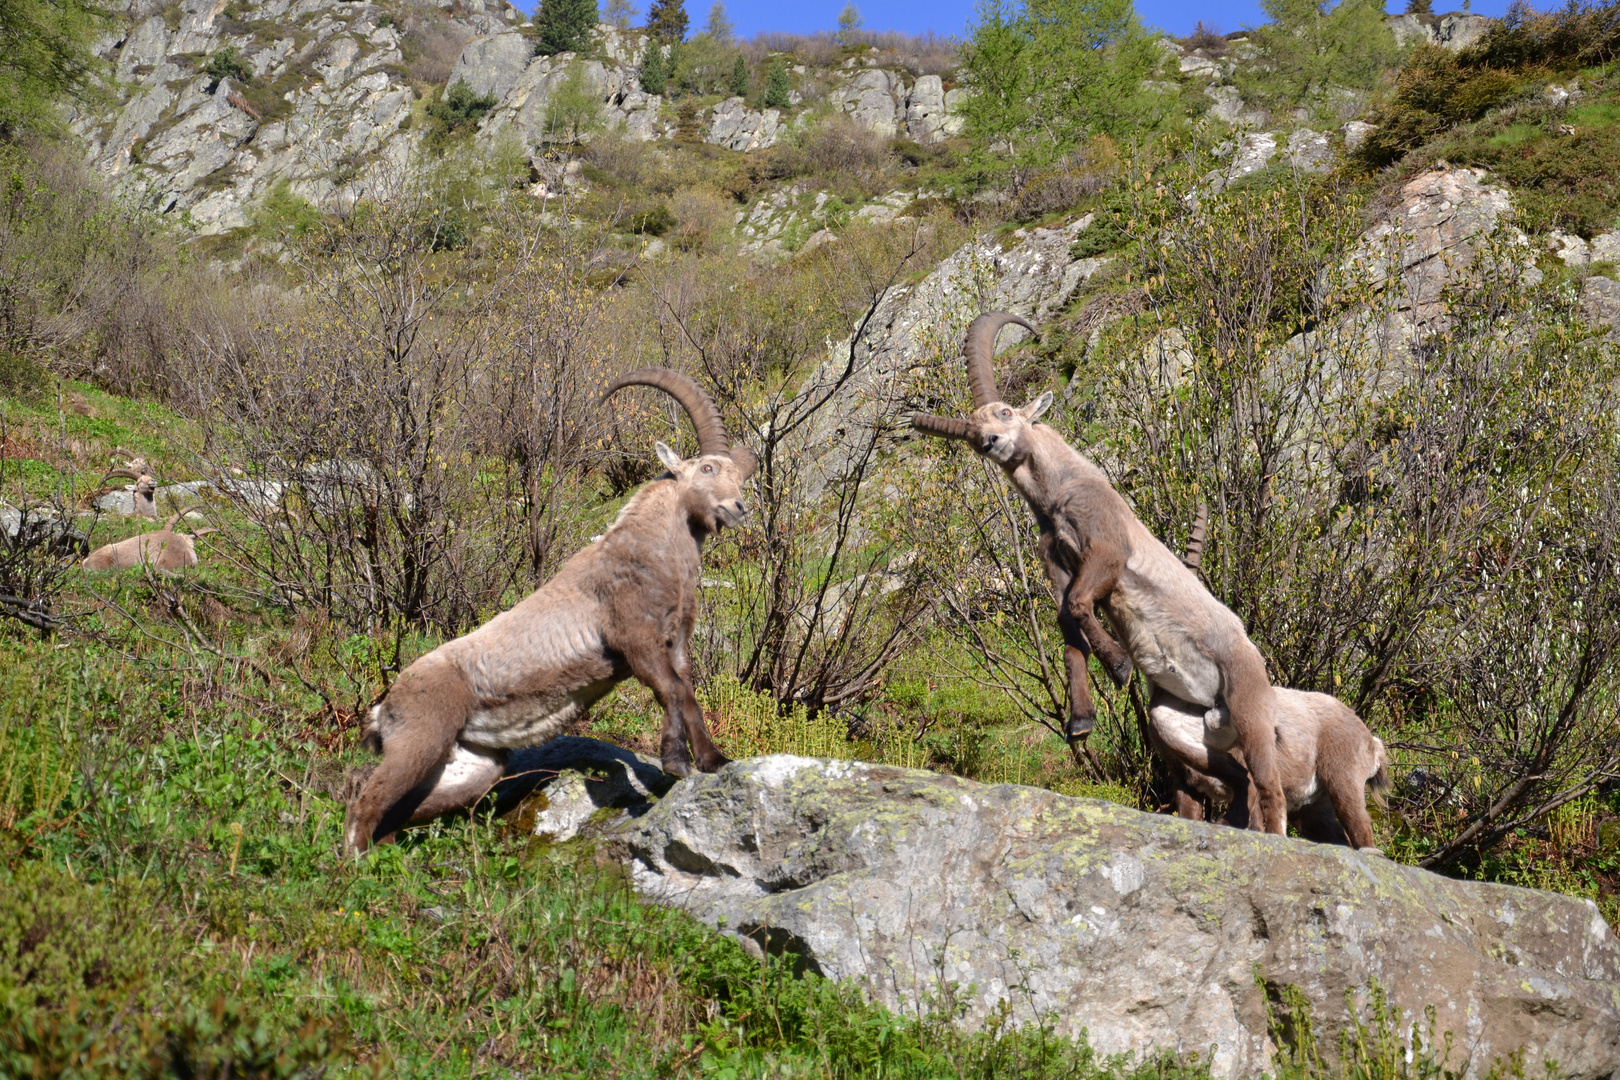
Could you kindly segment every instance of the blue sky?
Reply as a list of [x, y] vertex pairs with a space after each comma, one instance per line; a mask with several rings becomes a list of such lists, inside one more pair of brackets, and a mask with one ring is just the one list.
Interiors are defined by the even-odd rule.
[[[930, 30], [946, 35], [960, 35], [972, 15], [975, 0], [934, 0], [924, 3], [911, 0], [855, 0], [868, 30], [894, 29], [914, 33]], [[726, 3], [727, 12], [740, 35], [747, 37], [764, 30], [807, 32], [833, 28], [846, 0], [798, 0], [789, 4], [776, 0], [732, 0]], [[1188, 33], [1199, 19], [1228, 31], [1265, 21], [1258, 3], [1248, 0], [1202, 0], [1192, 3], [1170, 0], [1137, 0], [1137, 8], [1145, 23], [1179, 36]], [[713, 0], [685, 0], [694, 31], [702, 26]], [[1500, 15], [1506, 8], [1509, 0], [1474, 0], [1473, 10], [1481, 14]], [[1436, 11], [1449, 11], [1461, 4], [1435, 0]], [[1390, 4], [1391, 10], [1403, 10], [1404, 3], [1396, 0]], [[532, 9], [534, 0], [517, 0], [525, 9]], [[1532, 5], [1545, 8], [1546, 2]]]

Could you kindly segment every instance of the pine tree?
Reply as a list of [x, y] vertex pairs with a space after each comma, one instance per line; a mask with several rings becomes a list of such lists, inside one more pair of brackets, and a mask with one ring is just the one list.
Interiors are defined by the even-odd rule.
[[603, 11], [603, 20], [613, 25], [622, 31], [629, 30], [631, 17], [634, 11], [628, 0], [609, 0]]
[[660, 95], [664, 93], [669, 74], [669, 70], [660, 43], [655, 39], [647, 45], [642, 62], [640, 74], [640, 84], [645, 93]]
[[773, 61], [768, 73], [765, 97], [765, 105], [769, 108], [787, 108], [790, 104], [790, 85], [785, 62], [779, 58]]
[[730, 81], [730, 91], [735, 96], [746, 96], [749, 88], [749, 72], [746, 58], [742, 53], [738, 53], [735, 59]]
[[653, 0], [648, 10], [646, 29], [655, 40], [672, 43], [684, 41], [689, 23], [683, 0]]
[[597, 0], [542, 0], [533, 19], [539, 42], [537, 50], [540, 55], [551, 55], [563, 52], [581, 52], [590, 44], [598, 17]]

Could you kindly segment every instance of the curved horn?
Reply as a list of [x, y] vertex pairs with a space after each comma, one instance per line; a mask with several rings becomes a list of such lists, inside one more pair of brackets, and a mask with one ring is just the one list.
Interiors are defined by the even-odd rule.
[[1021, 317], [1007, 312], [991, 312], [977, 316], [968, 328], [963, 352], [975, 408], [1001, 399], [993, 373], [994, 342], [1000, 329], [1010, 323], [1024, 327], [1033, 336], [1039, 336], [1035, 328]]
[[202, 506], [199, 502], [180, 508], [170, 517], [164, 526], [164, 529], [172, 531], [179, 520], [192, 512], [201, 510]]
[[912, 416], [910, 422], [912, 428], [927, 434], [945, 438], [966, 439], [968, 434], [968, 422], [964, 419], [945, 417], [932, 414], [919, 413]]
[[132, 481], [137, 481], [141, 478], [135, 471], [128, 469], [112, 469], [107, 472], [104, 477], [102, 483], [104, 484], [109, 480], [115, 478], [126, 478]]
[[688, 376], [663, 367], [651, 367], [636, 370], [618, 379], [600, 397], [603, 402], [618, 390], [630, 385], [642, 385], [654, 387], [668, 393], [680, 403], [691, 419], [697, 432], [700, 454], [730, 454], [729, 443], [718, 408], [710, 395]]
[[1205, 547], [1208, 512], [1207, 504], [1201, 500], [1199, 505], [1183, 560], [1184, 565], [1189, 569], [1198, 572], [1202, 556]]

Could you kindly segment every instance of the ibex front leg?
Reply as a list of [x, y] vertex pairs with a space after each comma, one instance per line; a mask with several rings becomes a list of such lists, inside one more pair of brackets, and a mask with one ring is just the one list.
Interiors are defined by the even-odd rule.
[[1064, 728], [1064, 738], [1073, 746], [1088, 736], [1095, 726], [1095, 706], [1089, 691], [1089, 659], [1092, 647], [1078, 621], [1071, 616], [1064, 601], [1074, 576], [1053, 555], [1054, 539], [1049, 531], [1043, 530], [1040, 539], [1040, 553], [1059, 600], [1058, 624], [1065, 640], [1064, 665], [1068, 688], [1068, 714]]
[[1060, 615], [1075, 620], [1083, 637], [1095, 650], [1115, 684], [1122, 687], [1130, 681], [1133, 665], [1129, 656], [1104, 629], [1096, 617], [1095, 608], [1098, 601], [1112, 593], [1124, 568], [1124, 553], [1116, 547], [1092, 544], [1080, 560], [1075, 574], [1064, 596]]
[[665, 712], [660, 741], [661, 768], [668, 774], [683, 777], [691, 775], [693, 759], [701, 772], [715, 772], [729, 760], [715, 747], [707, 731], [702, 712], [694, 693], [683, 649], [673, 646], [649, 649], [645, 654], [627, 656], [635, 676], [651, 689]]

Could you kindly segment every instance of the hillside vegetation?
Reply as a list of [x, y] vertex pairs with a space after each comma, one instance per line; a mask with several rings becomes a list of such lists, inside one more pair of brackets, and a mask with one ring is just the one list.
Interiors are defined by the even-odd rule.
[[[863, 758], [1166, 810], [1172, 788], [1145, 737], [1141, 680], [1119, 691], [1098, 670], [1099, 726], [1082, 753], [1063, 744], [1062, 646], [1028, 515], [977, 457], [906, 431], [910, 411], [967, 412], [960, 331], [1047, 244], [1063, 291], [997, 365], [1009, 401], [1057, 392], [1048, 422], [1102, 464], [1148, 527], [1178, 551], [1207, 504], [1209, 587], [1242, 617], [1279, 683], [1338, 695], [1388, 744], [1395, 787], [1374, 820], [1385, 853], [1447, 873], [1587, 896], [1620, 927], [1620, 432], [1615, 405], [1620, 207], [1620, 6], [1515, 11], [1459, 49], [1427, 14], [1386, 23], [1376, 5], [1269, 3], [1266, 28], [1166, 42], [1116, 0], [985, 5], [962, 43], [861, 31], [735, 40], [720, 8], [692, 35], [661, 0], [648, 31], [610, 21], [585, 45], [567, 3], [536, 24], [495, 5], [226, 5], [217, 27], [188, 5], [134, 9], [99, 59], [75, 15], [59, 37], [79, 60], [39, 90], [76, 104], [0, 112], [0, 798], [0, 1073], [19, 1076], [1196, 1076], [1199, 1061], [1107, 1062], [1035, 1025], [961, 1034], [944, 993], [921, 1017], [899, 1017], [636, 897], [623, 873], [587, 847], [541, 843], [517, 816], [438, 822], [354, 865], [337, 855], [346, 776], [363, 763], [358, 720], [412, 659], [513, 604], [595, 537], [657, 467], [651, 444], [696, 445], [660, 397], [599, 392], [626, 369], [668, 363], [712, 387], [732, 432], [760, 452], [750, 522], [709, 546], [694, 654], [700, 695], [722, 751]], [[84, 573], [65, 528], [98, 545], [152, 526], [94, 507], [118, 453], [144, 456], [162, 485], [207, 480], [204, 492], [169, 491], [162, 515], [201, 504], [198, 568]], [[1377, 996], [1335, 1054], [1296, 1015], [1278, 1028], [1280, 1076], [1449, 1076], [1434, 1047], [1407, 1055]], [[1460, 246], [1420, 260], [1398, 221], [1425, 182], [1509, 206]], [[517, 70], [550, 79], [543, 111], [504, 87], [451, 79], [470, 41], [524, 37]], [[627, 681], [577, 731], [655, 754], [656, 704]], [[207, 42], [209, 49], [134, 57], [140, 26]], [[279, 124], [331, 149], [321, 160], [260, 134]], [[880, 85], [890, 112], [874, 125], [865, 88]], [[368, 42], [331, 76], [336, 41]], [[935, 83], [953, 121], [923, 109]], [[197, 146], [233, 152], [205, 172]]]

